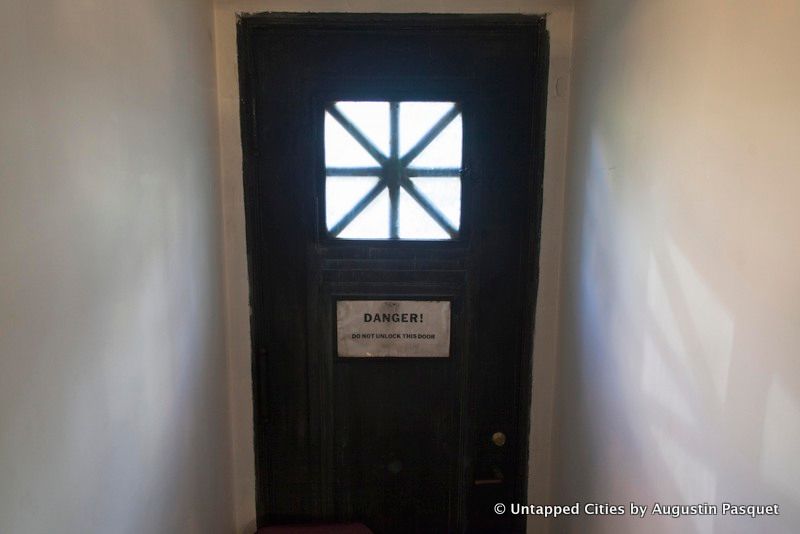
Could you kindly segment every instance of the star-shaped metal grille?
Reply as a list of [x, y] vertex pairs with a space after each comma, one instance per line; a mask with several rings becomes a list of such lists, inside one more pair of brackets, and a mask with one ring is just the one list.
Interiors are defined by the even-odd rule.
[[372, 143], [364, 133], [333, 104], [326, 107], [327, 111], [375, 161], [377, 165], [368, 167], [338, 167], [326, 166], [327, 177], [354, 177], [361, 176], [378, 177], [378, 182], [348, 211], [336, 222], [329, 226], [329, 233], [336, 238], [351, 223], [386, 189], [389, 194], [389, 239], [399, 239], [399, 195], [401, 188], [446, 232], [451, 239], [458, 236], [458, 229], [443, 214], [415, 185], [411, 179], [417, 177], [452, 177], [461, 175], [461, 168], [443, 167], [433, 167], [419, 168], [411, 166], [412, 162], [431, 144], [460, 113], [459, 105], [455, 104], [404, 154], [400, 154], [399, 145], [399, 112], [400, 102], [392, 101], [389, 105], [389, 155], [387, 156]]

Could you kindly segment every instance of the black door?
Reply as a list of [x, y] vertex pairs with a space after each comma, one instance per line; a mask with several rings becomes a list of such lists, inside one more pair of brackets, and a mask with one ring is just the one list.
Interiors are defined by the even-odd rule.
[[523, 531], [524, 518], [494, 512], [495, 503], [526, 502], [533, 312], [537, 277], [547, 53], [547, 38], [543, 18], [522, 16], [346, 15], [267, 14], [242, 17], [239, 28], [241, 105], [247, 235], [251, 294], [258, 525], [315, 521], [361, 521], [377, 533]]

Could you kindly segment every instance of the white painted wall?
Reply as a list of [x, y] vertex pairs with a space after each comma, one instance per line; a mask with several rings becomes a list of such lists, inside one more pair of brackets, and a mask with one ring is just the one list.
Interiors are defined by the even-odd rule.
[[[553, 416], [553, 387], [556, 368], [559, 260], [561, 240], [562, 208], [572, 24], [572, 0], [444, 0], [434, 1], [408, 0], [401, 2], [389, 0], [215, 0], [217, 78], [219, 99], [224, 217], [225, 265], [227, 304], [227, 332], [234, 449], [235, 499], [237, 532], [250, 534], [255, 523], [255, 488], [253, 451], [248, 288], [241, 165], [242, 161], [239, 114], [239, 95], [235, 32], [236, 14], [270, 11], [363, 12], [511, 13], [548, 14], [551, 48], [540, 272], [535, 341], [530, 476], [530, 498], [539, 502], [549, 500], [551, 449], [550, 441]], [[541, 532], [542, 525], [530, 520], [528, 530]]]
[[787, 533], [800, 531], [800, 211], [800, 4], [795, 0], [587, 0], [576, 3], [574, 67], [566, 212], [558, 408], [556, 500], [614, 502], [719, 503], [725, 499], [745, 503], [780, 503], [782, 514], [779, 519], [586, 520], [560, 522], [556, 531], [583, 533]]
[[183, 0], [149, 0], [131, 1], [3, 0], [0, 21], [0, 373], [0, 531], [4, 534], [85, 533], [223, 533], [232, 531], [226, 362], [223, 342], [216, 111], [211, 2]]

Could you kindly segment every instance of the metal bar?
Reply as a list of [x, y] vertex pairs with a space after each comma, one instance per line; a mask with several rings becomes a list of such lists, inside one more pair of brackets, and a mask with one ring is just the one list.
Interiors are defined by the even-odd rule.
[[386, 170], [392, 176], [386, 176], [389, 188], [390, 203], [389, 226], [391, 239], [397, 239], [399, 235], [399, 198], [400, 166], [398, 165], [399, 139], [399, 102], [390, 102], [390, 163]]
[[390, 239], [397, 239], [399, 236], [399, 187], [389, 187], [390, 206], [389, 221]]
[[445, 114], [417, 143], [413, 148], [408, 151], [401, 159], [402, 165], [406, 166], [422, 152], [452, 121], [460, 112], [460, 108], [458, 104], [454, 104], [452, 109]]
[[326, 167], [326, 175], [335, 177], [342, 176], [365, 176], [380, 177], [382, 173], [382, 167], [364, 167], [360, 168], [340, 167]]
[[407, 176], [412, 177], [459, 177], [462, 169], [456, 168], [408, 168], [406, 171]]
[[360, 131], [355, 125], [351, 122], [337, 109], [335, 105], [331, 105], [327, 110], [330, 115], [339, 122], [344, 129], [378, 162], [382, 165], [386, 163], [387, 159]]
[[390, 102], [390, 157], [396, 160], [399, 156], [399, 102]]
[[386, 186], [385, 181], [380, 181], [346, 214], [341, 218], [339, 222], [329, 229], [330, 234], [336, 237], [381, 193]]
[[411, 181], [406, 178], [401, 181], [401, 185], [408, 193], [426, 212], [435, 222], [453, 238], [457, 236], [458, 232], [446, 219], [416, 188]]

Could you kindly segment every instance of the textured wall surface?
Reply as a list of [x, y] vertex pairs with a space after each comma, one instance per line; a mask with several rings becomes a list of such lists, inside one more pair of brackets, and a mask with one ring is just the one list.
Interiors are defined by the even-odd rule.
[[787, 533], [800, 531], [800, 304], [800, 209], [800, 98], [800, 3], [794, 0], [759, 2], [743, 0], [587, 0], [576, 3], [565, 232], [558, 409], [556, 500], [685, 504], [709, 502], [780, 503], [782, 515], [776, 519], [691, 518], [647, 520], [616, 519], [561, 521], [553, 531], [584, 533], [692, 532], [701, 533]]
[[122, 1], [4, 0], [0, 28], [0, 275], [0, 532], [5, 534], [74, 533], [225, 533], [233, 530], [226, 364], [223, 340], [216, 110], [212, 10], [210, 2], [166, 0]]

